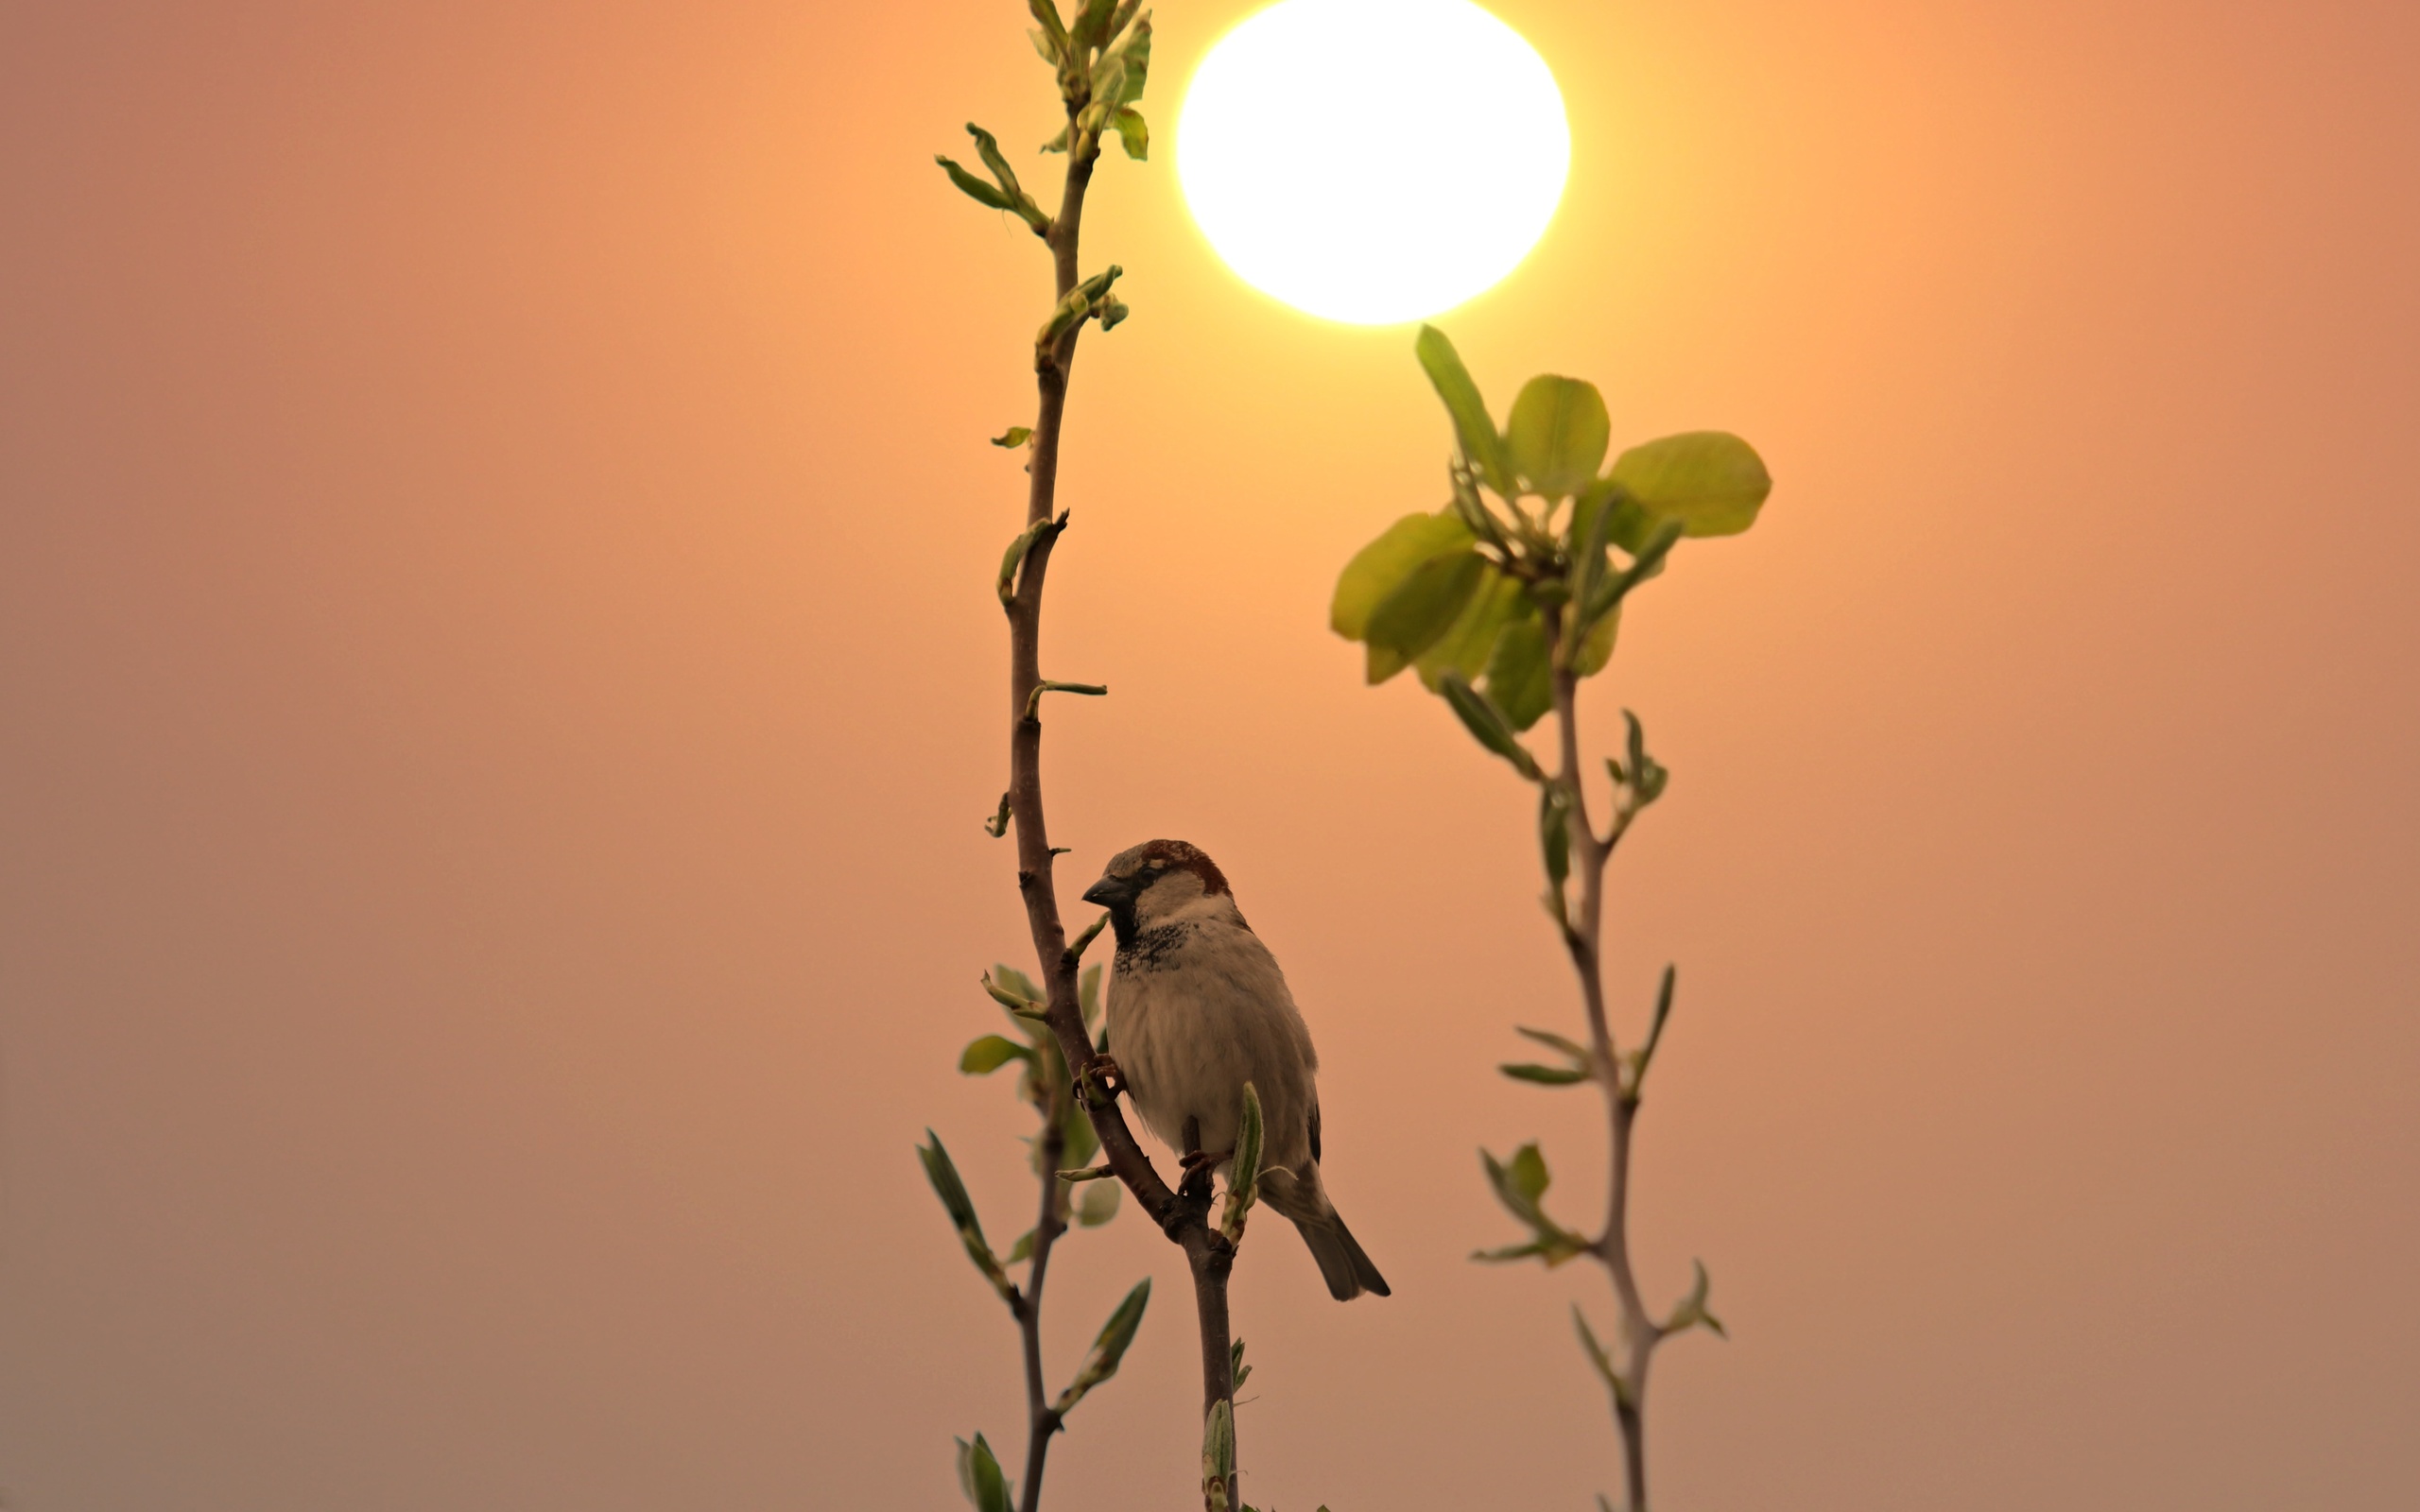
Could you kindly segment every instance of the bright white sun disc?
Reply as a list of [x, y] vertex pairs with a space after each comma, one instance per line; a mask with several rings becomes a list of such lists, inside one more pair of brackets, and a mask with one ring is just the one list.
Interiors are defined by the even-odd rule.
[[1245, 20], [1211, 48], [1189, 85], [1175, 132], [1178, 175], [1194, 215], [1219, 254], [1249, 284], [1310, 314], [1357, 324], [1389, 324], [1432, 316], [1479, 294], [1512, 271], [1545, 230], [1562, 195], [1570, 144], [1560, 93], [1543, 59], [1515, 32], [1470, 0], [1283, 0]]

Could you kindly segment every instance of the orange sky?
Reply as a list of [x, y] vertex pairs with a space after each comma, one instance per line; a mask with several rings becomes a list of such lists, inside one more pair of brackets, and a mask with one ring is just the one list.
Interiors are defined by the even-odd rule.
[[[974, 977], [1023, 938], [1006, 849], [978, 831], [1001, 786], [1004, 633], [988, 588], [1023, 479], [983, 438], [1025, 418], [1046, 272], [1023, 231], [954, 197], [928, 162], [974, 117], [1023, 145], [1052, 129], [1018, 5], [86, 3], [0, 13], [0, 1495], [28, 1510], [956, 1506], [949, 1435], [1017, 1436], [1013, 1332], [956, 1249], [909, 1152], [932, 1124], [1005, 1237], [1027, 1204], [1007, 1087], [953, 1074], [956, 1048], [998, 1022]], [[1625, 439], [1715, 425], [1753, 438], [1779, 483], [1753, 535], [1690, 546], [1637, 605], [1588, 718], [1637, 708], [1675, 781], [1617, 864], [1615, 979], [1631, 1023], [1668, 958], [1682, 992], [1644, 1118], [1636, 1233], [1651, 1293], [1676, 1297], [1700, 1254], [1734, 1341], [1685, 1338], [1659, 1355], [1651, 1431], [1664, 1503], [1699, 1509], [2388, 1508], [2420, 1498], [2420, 1164], [2414, 410], [2420, 396], [2420, 14], [2405, 4], [1502, 3], [1564, 82], [1575, 140], [1564, 210], [1512, 280], [1443, 321], [1499, 405], [1535, 370], [1592, 377]], [[1080, 360], [1045, 671], [1114, 688], [1053, 714], [1046, 766], [1069, 879], [1155, 833], [1209, 849], [1289, 972], [1323, 1052], [1329, 1185], [1397, 1295], [1337, 1308], [1290, 1235], [1248, 1246], [1234, 1302], [1257, 1366], [1239, 1422], [1251, 1496], [1293, 1511], [1582, 1505], [1619, 1474], [1603, 1399], [1568, 1336], [1566, 1297], [1607, 1311], [1598, 1275], [1481, 1270], [1461, 1257], [1509, 1238], [1472, 1152], [1544, 1136], [1573, 1223], [1595, 1221], [1594, 1105], [1495, 1078], [1513, 1023], [1577, 1022], [1537, 892], [1525, 793], [1411, 686], [1369, 691], [1323, 616], [1336, 568], [1387, 520], [1438, 503], [1446, 430], [1399, 330], [1322, 326], [1242, 288], [1191, 230], [1167, 163], [1104, 165], [1087, 240], [1136, 313]], [[1055, 1373], [1137, 1274], [1162, 1284], [1124, 1376], [1086, 1402], [1052, 1461], [1055, 1505], [1184, 1505], [1194, 1470], [1182, 1264], [1132, 1214], [1070, 1243], [1050, 1291]], [[1149, 112], [1165, 131], [1192, 62], [1243, 5], [1165, 5]], [[1304, 148], [1350, 161], [1385, 144], [1306, 109]]]

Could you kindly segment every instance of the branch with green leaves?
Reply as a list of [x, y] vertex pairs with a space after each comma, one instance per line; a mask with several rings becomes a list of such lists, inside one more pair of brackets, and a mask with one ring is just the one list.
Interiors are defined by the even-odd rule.
[[[1170, 1189], [1140, 1148], [1098, 1067], [1087, 1012], [1092, 988], [1078, 985], [1082, 954], [1100, 923], [1071, 941], [1061, 918], [1043, 799], [1040, 762], [1046, 694], [1105, 696], [1104, 685], [1044, 678], [1039, 660], [1046, 573], [1070, 519], [1056, 504], [1059, 463], [1075, 358], [1085, 329], [1115, 330], [1131, 313], [1115, 289], [1124, 271], [1115, 264], [1088, 272], [1080, 265], [1082, 213], [1104, 142], [1114, 138], [1131, 160], [1148, 159], [1150, 132], [1140, 110], [1151, 65], [1152, 21], [1138, 0], [1026, 1], [1036, 26], [1028, 35], [1057, 83], [1062, 127], [1040, 149], [1063, 155], [1064, 174], [1055, 210], [1034, 197], [995, 133], [969, 123], [977, 165], [938, 158], [951, 184], [982, 206], [1016, 216], [1049, 250], [1054, 286], [1030, 345], [1038, 404], [1032, 422], [1009, 425], [989, 439], [1003, 450], [1023, 453], [1028, 480], [1025, 518], [1003, 552], [993, 588], [1010, 627], [1009, 783], [983, 827], [993, 837], [1014, 837], [1016, 876], [1036, 956], [1035, 976], [997, 970], [985, 983], [1027, 1038], [989, 1037], [968, 1049], [967, 1070], [996, 1069], [1011, 1059], [1065, 1072], [1074, 1113], [1047, 1116], [1035, 1167], [1051, 1188], [1029, 1237], [1029, 1279], [1020, 1287], [1006, 1276], [1024, 1245], [1006, 1263], [992, 1257], [966, 1204], [951, 1207], [964, 1245], [1026, 1329], [1028, 1449], [1016, 1512], [1038, 1512], [1046, 1452], [1066, 1409], [1098, 1380], [1046, 1399], [1039, 1359], [1040, 1287], [1067, 1192], [1081, 1188], [1074, 1215], [1114, 1208], [1120, 1184], [1185, 1256], [1194, 1284], [1201, 1342], [1204, 1417], [1226, 1404], [1231, 1455], [1234, 1354], [1227, 1333], [1226, 1287], [1236, 1243], [1212, 1218], [1208, 1174]], [[960, 1447], [961, 1482], [982, 1512], [999, 1512], [1008, 1488], [987, 1444], [979, 1438]], [[1114, 1371], [1116, 1350], [1090, 1358]], [[936, 1169], [939, 1142], [932, 1143], [926, 1166]], [[1240, 1210], [1228, 1216], [1239, 1234]]]
[[[1028, 1464], [1039, 1465], [1038, 1447], [1063, 1429], [1068, 1415], [1089, 1392], [1115, 1375], [1140, 1323], [1151, 1288], [1148, 1277], [1132, 1288], [1105, 1323], [1070, 1383], [1054, 1398], [1045, 1399], [1040, 1334], [1041, 1302], [1054, 1241], [1072, 1228], [1098, 1228], [1113, 1220], [1119, 1208], [1120, 1188], [1111, 1181], [1085, 1187], [1078, 1197], [1063, 1167], [1089, 1160], [1098, 1146], [1090, 1123], [1077, 1104], [1075, 1080], [1046, 1021], [1041, 995], [1026, 973], [1001, 964], [982, 977], [983, 989], [1008, 1013], [1014, 1037], [993, 1032], [969, 1042], [959, 1056], [959, 1070], [967, 1075], [987, 1075], [1015, 1064], [1017, 1095], [1041, 1120], [1037, 1133], [1028, 1141], [1030, 1167], [1041, 1190], [1037, 1224], [1017, 1238], [1005, 1257], [995, 1254], [950, 1154], [931, 1129], [917, 1154], [970, 1260], [1000, 1297], [1019, 1327], [1025, 1345], [1029, 1418], [1036, 1443], [1028, 1445]], [[971, 1499], [986, 1512], [1015, 1512], [990, 1444], [979, 1433], [972, 1444], [959, 1440], [959, 1474]], [[1088, 1025], [1099, 1019], [1100, 967], [1086, 970], [1080, 987], [1080, 1007]], [[1023, 1283], [1011, 1277], [1010, 1266], [1026, 1265]]]
[[[1606, 1267], [1620, 1313], [1615, 1349], [1607, 1349], [1575, 1309], [1582, 1347], [1611, 1392], [1622, 1443], [1629, 1512], [1646, 1512], [1643, 1406], [1651, 1353], [1663, 1338], [1695, 1326], [1724, 1333], [1706, 1305], [1708, 1280], [1701, 1263], [1689, 1297], [1659, 1319], [1644, 1307], [1628, 1247], [1627, 1202], [1633, 1131], [1646, 1079], [1671, 1008], [1675, 973], [1667, 967], [1648, 1029], [1635, 1049], [1620, 1050], [1608, 1023], [1602, 978], [1604, 869], [1637, 816], [1664, 796], [1669, 773], [1647, 751], [1642, 725], [1626, 710], [1623, 750], [1603, 763], [1610, 788], [1603, 827], [1593, 821], [1581, 755], [1578, 686], [1610, 664], [1629, 596], [1666, 572], [1681, 541], [1742, 533], [1754, 524], [1772, 488], [1762, 458], [1741, 438], [1714, 430], [1673, 435], [1627, 448], [1607, 468], [1611, 421], [1599, 390], [1582, 380], [1544, 374], [1524, 385], [1500, 430], [1451, 342], [1434, 327], [1422, 327], [1414, 352], [1446, 409], [1455, 439], [1443, 507], [1401, 518], [1353, 558], [1340, 575], [1330, 613], [1336, 632], [1365, 646], [1367, 681], [1381, 684], [1409, 668], [1447, 705], [1475, 741], [1538, 789], [1537, 834], [1546, 884], [1542, 901], [1579, 977], [1587, 1039], [1520, 1027], [1557, 1058], [1503, 1064], [1507, 1076], [1539, 1087], [1598, 1086], [1609, 1111], [1610, 1185], [1604, 1228], [1592, 1239], [1545, 1211], [1551, 1173], [1535, 1142], [1503, 1160], [1480, 1151], [1490, 1186], [1530, 1237], [1474, 1256], [1495, 1263], [1535, 1259], [1551, 1267], [1586, 1254]], [[1555, 715], [1553, 748], [1542, 757], [1522, 737], [1550, 713]]]

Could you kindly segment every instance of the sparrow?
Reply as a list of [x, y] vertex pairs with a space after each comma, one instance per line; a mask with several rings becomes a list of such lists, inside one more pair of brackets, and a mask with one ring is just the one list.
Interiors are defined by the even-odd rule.
[[1160, 1140], [1184, 1153], [1188, 1170], [1218, 1167], [1233, 1158], [1245, 1082], [1252, 1082], [1263, 1108], [1264, 1130], [1259, 1193], [1270, 1208], [1292, 1221], [1306, 1243], [1333, 1297], [1343, 1301], [1366, 1292], [1387, 1297], [1391, 1289], [1329, 1201], [1321, 1177], [1321, 1118], [1315, 1085], [1317, 1059], [1308, 1030], [1272, 954], [1245, 922], [1225, 876], [1203, 851], [1185, 842], [1161, 839], [1119, 852], [1082, 898], [1108, 910], [1117, 944], [1106, 1005], [1110, 1074], [1122, 1083], [1140, 1119]]

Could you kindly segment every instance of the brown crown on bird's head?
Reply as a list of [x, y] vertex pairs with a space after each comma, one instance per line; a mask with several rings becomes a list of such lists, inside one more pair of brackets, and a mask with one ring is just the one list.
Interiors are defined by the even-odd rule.
[[1155, 839], [1125, 850], [1111, 859], [1101, 878], [1082, 895], [1083, 899], [1110, 910], [1121, 943], [1138, 927], [1149, 927], [1206, 898], [1232, 898], [1232, 891], [1222, 872], [1204, 851], [1182, 840]]

